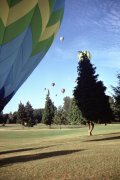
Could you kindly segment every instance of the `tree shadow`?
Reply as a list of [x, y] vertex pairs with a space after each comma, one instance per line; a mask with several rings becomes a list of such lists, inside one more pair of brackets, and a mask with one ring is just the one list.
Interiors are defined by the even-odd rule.
[[0, 155], [5, 154], [19, 152], [28, 151], [33, 150], [42, 149], [52, 147], [57, 145], [52, 145], [50, 146], [46, 146], [40, 147], [30, 148], [16, 149], [11, 150], [3, 151], [0, 152]]
[[42, 159], [49, 158], [57, 156], [67, 155], [70, 154], [86, 150], [84, 149], [80, 149], [82, 150], [72, 150], [56, 151], [48, 152], [35, 154], [29, 155], [24, 155], [11, 157], [5, 158], [0, 160], [0, 167], [10, 165], [8, 164], [21, 163], [30, 161]]
[[120, 134], [120, 132], [115, 132], [113, 133], [107, 133], [110, 134]]
[[97, 141], [102, 141], [106, 140], [104, 141], [109, 140], [115, 140], [120, 139], [120, 136], [116, 136], [112, 137], [108, 137], [99, 139], [95, 139], [84, 141], [84, 142]]

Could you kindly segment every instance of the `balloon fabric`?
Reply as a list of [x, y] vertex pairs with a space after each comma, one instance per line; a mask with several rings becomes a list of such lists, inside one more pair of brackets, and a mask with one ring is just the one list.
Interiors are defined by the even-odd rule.
[[56, 34], [58, 31], [63, 17], [65, 0], [29, 0], [31, 1], [25, 0], [2, 0], [0, 3], [0, 113], [4, 108], [6, 104], [7, 104], [16, 92], [33, 71], [39, 63], [43, 58], [50, 47], [54, 39]]

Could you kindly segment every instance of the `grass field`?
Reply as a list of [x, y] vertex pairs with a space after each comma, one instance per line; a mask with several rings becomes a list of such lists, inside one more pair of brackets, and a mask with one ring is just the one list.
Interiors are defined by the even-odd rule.
[[41, 126], [37, 126], [32, 128], [23, 128], [18, 125], [11, 125], [4, 127], [0, 127], [0, 180], [45, 180], [109, 180], [120, 180], [120, 124], [112, 124], [107, 126], [101, 125], [96, 125], [92, 137], [87, 136], [87, 127], [77, 128], [71, 128], [67, 127], [60, 130], [55, 127], [52, 129], [47, 129]]

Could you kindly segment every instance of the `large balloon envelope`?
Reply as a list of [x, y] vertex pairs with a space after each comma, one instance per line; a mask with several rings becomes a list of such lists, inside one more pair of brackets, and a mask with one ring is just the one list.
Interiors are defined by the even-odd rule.
[[42, 59], [48, 50], [52, 43], [56, 34], [59, 29], [63, 15], [64, 11], [64, 6], [65, 0], [29, 0], [31, 1], [25, 0], [1, 0], [0, 3], [0, 111], [2, 111], [5, 106], [16, 92], [19, 88], [32, 72], [36, 67]]

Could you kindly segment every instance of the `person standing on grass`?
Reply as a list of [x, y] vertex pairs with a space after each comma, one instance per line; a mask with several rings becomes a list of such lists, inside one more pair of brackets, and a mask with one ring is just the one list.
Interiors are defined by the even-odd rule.
[[92, 136], [92, 132], [94, 128], [94, 123], [92, 121], [88, 121], [88, 125], [89, 129], [88, 131], [88, 135]]

